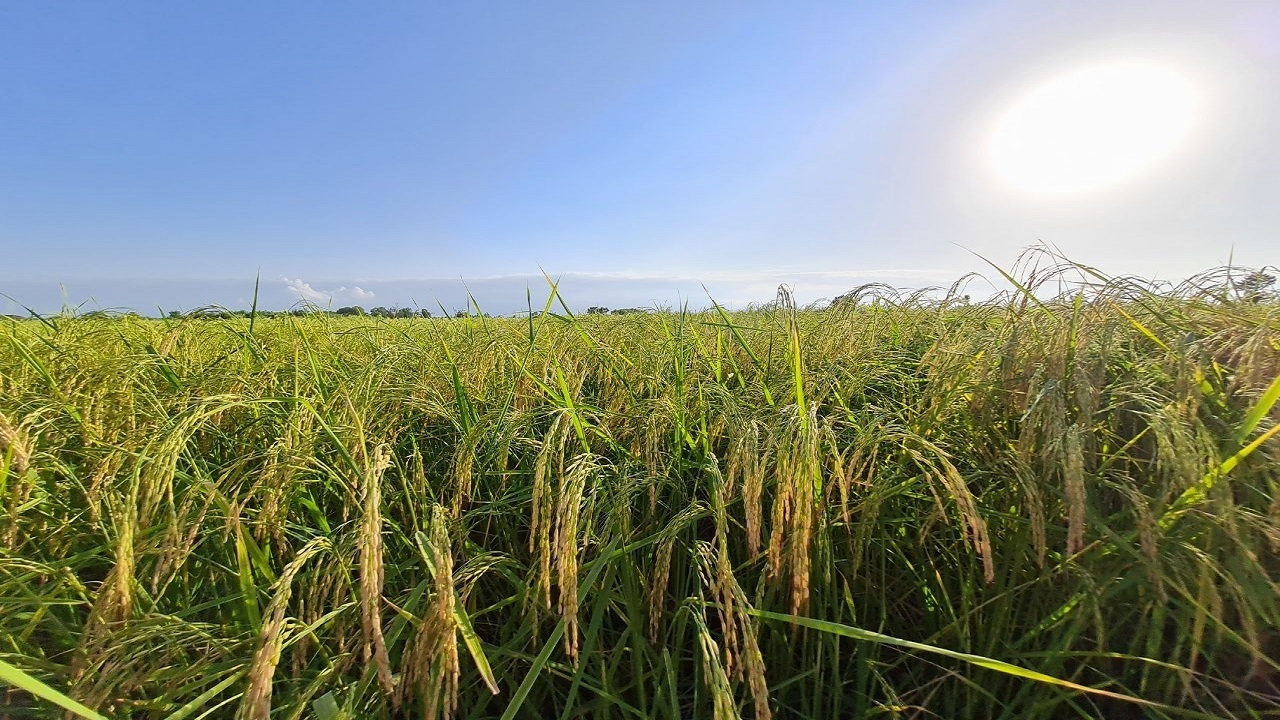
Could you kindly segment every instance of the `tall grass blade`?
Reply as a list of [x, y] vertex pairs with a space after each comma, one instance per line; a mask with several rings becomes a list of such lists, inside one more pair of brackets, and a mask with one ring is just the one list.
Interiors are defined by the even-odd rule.
[[104, 716], [89, 708], [20, 669], [0, 659], [0, 681], [12, 687], [17, 688], [34, 696], [54, 704], [80, 717], [89, 720], [107, 720]]

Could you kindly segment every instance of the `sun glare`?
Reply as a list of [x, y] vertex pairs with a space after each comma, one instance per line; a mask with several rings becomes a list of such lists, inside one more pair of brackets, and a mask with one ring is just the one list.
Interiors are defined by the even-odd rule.
[[1200, 104], [1199, 94], [1192, 80], [1174, 69], [1154, 62], [1133, 61], [1099, 64], [1069, 72], [1044, 82], [1015, 101], [996, 121], [987, 148], [991, 168], [1003, 183], [1014, 189], [1034, 194], [1066, 194], [1111, 188], [1152, 171], [1183, 147], [1195, 128]]

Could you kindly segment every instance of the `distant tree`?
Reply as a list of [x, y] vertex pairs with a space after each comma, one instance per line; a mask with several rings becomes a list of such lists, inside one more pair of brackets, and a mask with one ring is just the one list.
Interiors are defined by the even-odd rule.
[[391, 311], [385, 307], [379, 306], [373, 308], [369, 311], [369, 315], [377, 317], [390, 317]]
[[168, 312], [168, 318], [173, 319], [180, 319], [184, 316], [180, 311], [176, 310], [172, 310]]
[[348, 306], [339, 308], [336, 310], [336, 314], [342, 316], [362, 316], [366, 315], [366, 312], [362, 306]]
[[644, 314], [647, 314], [650, 310], [643, 308], [620, 308], [609, 311], [613, 315]]
[[454, 314], [454, 318], [463, 318], [468, 317], [468, 312], [464, 310], [457, 310]]
[[1275, 276], [1259, 270], [1250, 273], [1240, 280], [1235, 282], [1235, 287], [1244, 300], [1251, 302], [1261, 302], [1271, 291], [1277, 280]]
[[424, 319], [431, 318], [432, 314], [430, 310], [424, 309], [419, 309], [419, 316]]
[[860, 295], [860, 291], [856, 289], [842, 294], [834, 298], [830, 303], [829, 308], [835, 308], [854, 307], [858, 305]]
[[602, 315], [607, 314], [611, 311], [606, 307], [600, 306], [592, 306], [586, 309], [586, 313], [589, 315]]
[[400, 308], [395, 311], [395, 317], [400, 318], [412, 318], [415, 314], [414, 310], [410, 308]]

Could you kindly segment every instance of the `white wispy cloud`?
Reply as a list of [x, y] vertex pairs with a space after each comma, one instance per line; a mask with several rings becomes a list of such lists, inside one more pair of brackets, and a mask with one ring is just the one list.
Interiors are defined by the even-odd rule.
[[287, 289], [300, 301], [304, 301], [320, 305], [328, 305], [335, 301], [348, 299], [361, 302], [375, 298], [375, 293], [355, 285], [348, 287], [344, 285], [332, 290], [321, 289], [300, 278], [290, 278], [286, 276], [281, 276], [281, 281], [285, 283]]
[[333, 300], [333, 295], [315, 288], [309, 283], [300, 278], [292, 279], [281, 275], [281, 280], [285, 283], [288, 290], [300, 301], [305, 301], [317, 304], [327, 304]]
[[334, 295], [348, 297], [353, 300], [370, 300], [375, 297], [375, 293], [357, 286], [353, 286], [349, 288], [342, 286], [337, 289], [334, 293]]

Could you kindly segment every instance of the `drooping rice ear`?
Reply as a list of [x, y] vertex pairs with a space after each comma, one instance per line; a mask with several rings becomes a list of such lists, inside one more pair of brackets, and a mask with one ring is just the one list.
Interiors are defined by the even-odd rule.
[[420, 619], [402, 658], [403, 676], [398, 692], [401, 704], [415, 697], [421, 702], [421, 708], [424, 718], [449, 720], [457, 709], [460, 673], [458, 642], [459, 631], [455, 609], [457, 601], [452, 544], [449, 531], [449, 511], [436, 504], [432, 509], [428, 533], [418, 535], [432, 578], [432, 594], [430, 604]]
[[1067, 555], [1073, 555], [1083, 549], [1086, 517], [1086, 495], [1083, 452], [1081, 445], [1080, 430], [1078, 425], [1072, 425], [1067, 431], [1062, 441], [1062, 471], [1068, 507], [1068, 528], [1066, 548]]
[[360, 570], [359, 589], [363, 639], [362, 652], [365, 662], [375, 665], [378, 682], [384, 693], [390, 698], [394, 692], [389, 657], [382, 631], [382, 592], [385, 575], [382, 538], [381, 485], [383, 474], [390, 464], [389, 449], [381, 444], [368, 455], [365, 474], [360, 481], [362, 510], [359, 532], [359, 566]]
[[284, 641], [283, 632], [293, 588], [293, 581], [308, 560], [328, 548], [328, 541], [321, 537], [308, 542], [285, 568], [274, 587], [274, 592], [266, 610], [266, 616], [258, 636], [257, 646], [247, 674], [248, 684], [235, 716], [240, 720], [269, 720], [271, 711], [273, 683], [275, 671], [280, 661]]
[[581, 535], [581, 516], [584, 494], [588, 479], [595, 477], [597, 470], [597, 457], [584, 453], [573, 460], [562, 476], [556, 499], [554, 544], [556, 585], [558, 589], [557, 608], [565, 624], [564, 637], [565, 652], [572, 661], [576, 663], [579, 649], [578, 613], [579, 609], [579, 570], [580, 554], [583, 541]]

